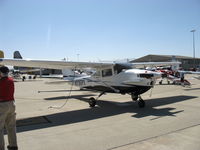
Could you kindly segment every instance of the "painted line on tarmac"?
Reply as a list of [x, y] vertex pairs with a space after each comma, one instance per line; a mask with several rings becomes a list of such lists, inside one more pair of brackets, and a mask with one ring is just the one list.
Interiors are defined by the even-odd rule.
[[185, 130], [186, 129], [187, 129], [198, 126], [200, 125], [200, 122], [199, 124], [191, 125], [191, 126], [176, 130], [168, 132], [168, 133], [163, 134], [156, 136], [151, 137], [144, 139], [133, 142], [118, 146], [107, 149], [108, 150], [112, 150], [122, 147], [127, 146], [138, 143], [150, 140], [151, 139], [157, 138], [163, 136], [174, 133]]

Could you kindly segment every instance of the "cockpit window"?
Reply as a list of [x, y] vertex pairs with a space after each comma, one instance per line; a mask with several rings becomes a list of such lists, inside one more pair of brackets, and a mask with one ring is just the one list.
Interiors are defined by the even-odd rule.
[[115, 64], [114, 68], [114, 72], [117, 74], [119, 74], [119, 73], [128, 69], [132, 69], [131, 66], [130, 66], [126, 64]]

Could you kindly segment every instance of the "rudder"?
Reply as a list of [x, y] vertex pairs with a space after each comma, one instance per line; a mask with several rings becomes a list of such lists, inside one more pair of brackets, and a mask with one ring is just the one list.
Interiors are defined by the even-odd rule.
[[16, 59], [22, 59], [22, 57], [19, 51], [15, 51], [13, 55], [13, 58]]

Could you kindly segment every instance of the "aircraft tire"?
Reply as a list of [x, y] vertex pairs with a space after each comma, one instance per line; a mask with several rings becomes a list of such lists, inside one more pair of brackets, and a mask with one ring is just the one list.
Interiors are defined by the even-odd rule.
[[138, 101], [138, 106], [141, 108], [145, 107], [145, 101], [141, 99]]
[[95, 107], [96, 103], [96, 102], [95, 98], [91, 97], [89, 100], [89, 106], [91, 107]]
[[138, 99], [138, 95], [131, 94], [131, 97], [133, 101], [137, 101]]

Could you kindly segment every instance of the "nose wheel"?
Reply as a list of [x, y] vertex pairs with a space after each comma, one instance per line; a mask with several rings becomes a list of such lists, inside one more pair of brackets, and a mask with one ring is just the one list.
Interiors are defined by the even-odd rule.
[[138, 95], [131, 94], [131, 97], [133, 101], [137, 101], [138, 99]]
[[133, 93], [132, 92], [131, 97], [133, 101], [137, 101], [138, 102], [138, 106], [141, 108], [145, 107], [145, 102], [141, 97], [140, 95], [136, 95]]

